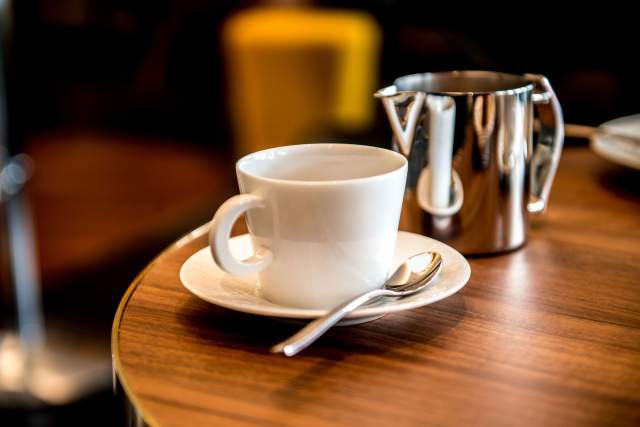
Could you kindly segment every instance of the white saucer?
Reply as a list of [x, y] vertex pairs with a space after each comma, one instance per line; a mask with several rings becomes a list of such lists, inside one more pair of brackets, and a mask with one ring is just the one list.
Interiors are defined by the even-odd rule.
[[[219, 269], [213, 260], [208, 246], [193, 254], [182, 266], [180, 272], [180, 279], [185, 288], [198, 297], [210, 303], [236, 311], [272, 317], [291, 319], [309, 319], [316, 318], [325, 314], [324, 310], [289, 307], [275, 304], [263, 298], [259, 291], [259, 282], [257, 276], [239, 277], [231, 276]], [[470, 275], [470, 266], [464, 257], [454, 249], [436, 240], [420, 235], [399, 231], [391, 271], [395, 270], [403, 260], [410, 256], [423, 251], [437, 251], [443, 256], [443, 268], [431, 286], [418, 294], [401, 299], [385, 300], [378, 304], [358, 309], [351, 313], [343, 324], [360, 323], [377, 318], [385, 314], [424, 306], [443, 299], [459, 291], [468, 282]], [[230, 248], [235, 257], [242, 259], [249, 257], [253, 252], [249, 235], [245, 235], [230, 239]]]
[[619, 118], [605, 123], [600, 126], [605, 132], [596, 132], [591, 137], [591, 148], [599, 155], [621, 165], [640, 170], [640, 114]]

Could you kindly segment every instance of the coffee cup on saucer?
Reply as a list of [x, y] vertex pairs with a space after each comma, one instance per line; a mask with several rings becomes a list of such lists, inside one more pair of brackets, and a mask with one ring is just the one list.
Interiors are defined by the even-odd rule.
[[[236, 276], [258, 274], [262, 296], [272, 302], [286, 306], [315, 309], [328, 309], [355, 295], [380, 287], [388, 275], [395, 245], [407, 173], [407, 162], [404, 156], [390, 150], [366, 146], [343, 144], [307, 144], [273, 148], [247, 155], [236, 163], [236, 172], [241, 193], [224, 202], [214, 215], [209, 236], [210, 250], [216, 264], [228, 274]], [[248, 259], [240, 260], [235, 258], [228, 247], [232, 224], [244, 213], [254, 251]]]

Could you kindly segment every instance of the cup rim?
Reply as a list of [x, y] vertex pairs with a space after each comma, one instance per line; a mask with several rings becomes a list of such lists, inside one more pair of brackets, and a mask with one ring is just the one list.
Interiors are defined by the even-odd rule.
[[[407, 159], [402, 155], [392, 150], [384, 148], [357, 144], [337, 143], [308, 143], [274, 147], [254, 152], [241, 157], [236, 163], [236, 173], [245, 175], [255, 179], [260, 180], [274, 184], [285, 185], [308, 186], [329, 186], [353, 184], [361, 183], [366, 181], [379, 180], [407, 169]], [[372, 175], [363, 177], [332, 180], [298, 180], [267, 177], [250, 172], [242, 168], [243, 163], [259, 155], [264, 155], [270, 152], [280, 150], [303, 150], [312, 148], [319, 149], [331, 149], [332, 147], [347, 148], [363, 151], [380, 152], [400, 160], [400, 165], [387, 172]]]

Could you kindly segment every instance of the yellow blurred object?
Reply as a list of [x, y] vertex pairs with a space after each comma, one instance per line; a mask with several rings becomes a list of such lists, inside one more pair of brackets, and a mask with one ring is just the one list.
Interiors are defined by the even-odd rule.
[[265, 148], [304, 142], [306, 138], [326, 127], [355, 131], [371, 125], [374, 113], [373, 93], [377, 82], [380, 31], [375, 21], [368, 14], [346, 11], [274, 7], [250, 9], [233, 16], [226, 22], [223, 31], [223, 41], [227, 65], [228, 99], [236, 145], [235, 150], [237, 156]]

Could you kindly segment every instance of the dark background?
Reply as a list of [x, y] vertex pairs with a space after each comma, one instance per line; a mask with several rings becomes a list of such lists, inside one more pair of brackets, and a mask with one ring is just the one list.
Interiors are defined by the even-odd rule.
[[[53, 127], [75, 126], [123, 129], [188, 138], [193, 141], [219, 146], [230, 144], [224, 101], [224, 71], [219, 42], [219, 27], [229, 14], [256, 3], [247, 1], [129, 1], [77, 0], [66, 2], [23, 0], [15, 3], [17, 18], [15, 28], [16, 65], [20, 83], [20, 103], [29, 113], [26, 128], [30, 131]], [[637, 112], [635, 104], [638, 96], [637, 34], [632, 11], [603, 5], [560, 8], [557, 2], [537, 2], [507, 7], [467, 5], [457, 2], [377, 1], [313, 2], [320, 7], [349, 7], [370, 12], [380, 24], [384, 37], [380, 71], [381, 83], [390, 83], [395, 77], [416, 72], [461, 69], [485, 69], [516, 73], [538, 73], [546, 75], [554, 85], [564, 109], [566, 122], [595, 125], [612, 118]]]

